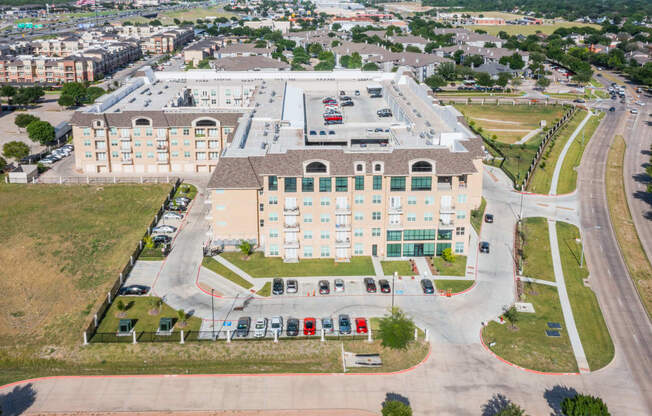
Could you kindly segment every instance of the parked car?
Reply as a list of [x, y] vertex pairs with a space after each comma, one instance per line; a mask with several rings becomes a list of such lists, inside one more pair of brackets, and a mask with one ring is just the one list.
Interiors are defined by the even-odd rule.
[[488, 223], [493, 223], [494, 219], [494, 218], [493, 214], [486, 214], [485, 217], [485, 222]]
[[355, 90], [354, 92], [355, 96], [359, 96], [360, 95], [360, 91], [359, 90]]
[[172, 239], [170, 236], [164, 235], [156, 235], [152, 237], [152, 241], [156, 244], [167, 244], [171, 243]]
[[334, 328], [333, 321], [331, 317], [326, 317], [321, 319], [321, 325], [324, 330], [325, 333], [332, 333], [334, 332]]
[[421, 286], [424, 294], [433, 294], [434, 292], [434, 286], [431, 280], [427, 279], [423, 278], [425, 279], [421, 279]]
[[287, 323], [286, 334], [289, 336], [297, 336], [299, 332], [299, 320], [295, 318], [288, 318]]
[[350, 334], [351, 332], [351, 324], [349, 316], [345, 314], [341, 314], [338, 318], [338, 322], [339, 332], [341, 334]]
[[634, 108], [630, 110], [630, 113], [633, 114], [638, 114], [638, 110]]
[[391, 109], [385, 108], [377, 111], [377, 115], [380, 117], [391, 117], [392, 115]]
[[326, 280], [320, 280], [318, 284], [319, 288], [319, 293], [323, 295], [326, 295], [330, 293], [330, 291], [329, 282]]
[[289, 293], [297, 293], [298, 291], [298, 281], [293, 279], [289, 279], [291, 280], [287, 280], [286, 285], [286, 292]]
[[169, 225], [160, 225], [162, 226], [157, 226], [152, 228], [152, 233], [160, 233], [167, 234], [176, 232], [177, 228], [173, 226]]
[[479, 249], [481, 253], [489, 253], [490, 251], [490, 247], [489, 242], [483, 241], [479, 243]]
[[309, 134], [311, 135], [315, 135], [318, 133], [314, 130], [310, 130]]
[[283, 318], [279, 316], [276, 316], [271, 318], [270, 323], [270, 329], [273, 333], [275, 332], [280, 335], [282, 333], [283, 329]]
[[380, 279], [379, 282], [381, 293], [391, 293], [391, 288], [389, 283], [388, 280], [384, 279]]
[[576, 99], [572, 101], [575, 103], [585, 103], [585, 100], [583, 99]]
[[177, 205], [173, 203], [169, 203], [167, 207], [167, 210], [171, 211], [180, 212], [185, 212], [187, 209], [188, 208], [184, 205]]
[[173, 200], [178, 204], [184, 204], [186, 205], [190, 203], [191, 201], [192, 200], [186, 197], [177, 197]]
[[346, 92], [342, 90], [340, 92], [340, 96], [342, 96], [346, 95]]
[[251, 317], [242, 317], [237, 320], [236, 335], [238, 337], [247, 337], [249, 333], [251, 321]]
[[140, 296], [145, 295], [149, 292], [150, 288], [150, 287], [142, 285], [132, 285], [128, 286], [125, 286], [120, 289], [119, 292], [120, 295], [135, 295]]
[[334, 291], [337, 292], [344, 292], [345, 288], [345, 284], [343, 279], [335, 279], [334, 282]]
[[274, 280], [273, 278], [272, 289], [272, 293], [275, 295], [282, 295], [284, 292], [284, 287], [283, 280], [279, 278], [275, 278]]
[[164, 219], [174, 219], [179, 220], [183, 219], [184, 215], [177, 212], [169, 211], [167, 211], [163, 216]]
[[355, 318], [356, 330], [357, 334], [365, 334], [368, 332], [367, 323], [365, 318]]
[[376, 291], [377, 291], [375, 282], [373, 278], [365, 278], [364, 281], [365, 287], [367, 292], [370, 293], [376, 293]]
[[254, 337], [258, 338], [262, 338], [265, 337], [267, 329], [267, 319], [265, 318], [260, 318], [255, 322], [254, 331]]
[[611, 112], [615, 112], [615, 107], [610, 107], [609, 110]]
[[304, 318], [303, 333], [303, 335], [307, 336], [311, 335], [315, 335], [316, 331], [316, 319], [311, 317], [306, 317], [308, 318]]
[[349, 100], [345, 101], [343, 101], [342, 100], [341, 107], [354, 106], [354, 102]]

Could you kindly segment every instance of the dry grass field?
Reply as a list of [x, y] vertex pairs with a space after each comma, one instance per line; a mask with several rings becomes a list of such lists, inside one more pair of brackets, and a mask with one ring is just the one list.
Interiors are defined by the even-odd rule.
[[465, 28], [472, 31], [477, 30], [483, 30], [492, 35], [497, 35], [500, 31], [504, 31], [510, 35], [517, 35], [521, 34], [527, 36], [539, 32], [550, 35], [556, 30], [560, 28], [577, 27], [582, 27], [587, 26], [599, 29], [599, 25], [571, 22], [559, 22], [554, 24], [532, 25], [466, 25]]

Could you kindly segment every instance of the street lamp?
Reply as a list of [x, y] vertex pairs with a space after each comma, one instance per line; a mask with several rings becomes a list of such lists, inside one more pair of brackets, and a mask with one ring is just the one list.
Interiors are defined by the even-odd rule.
[[394, 307], [394, 302], [395, 284], [395, 279], [397, 276], [397, 272], [395, 271], [392, 276], [392, 311]]
[[215, 330], [214, 325], [215, 327], [214, 310], [214, 290], [215, 289], [211, 288], [211, 300], [212, 320], [212, 326], [211, 324], [212, 332], [212, 337], [214, 341], [215, 339]]

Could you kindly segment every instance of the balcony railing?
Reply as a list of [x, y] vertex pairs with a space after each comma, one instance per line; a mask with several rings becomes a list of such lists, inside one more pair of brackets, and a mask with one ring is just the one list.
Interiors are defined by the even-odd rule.
[[299, 208], [295, 206], [296, 207], [284, 207], [284, 214], [287, 215], [299, 215]]
[[452, 188], [452, 184], [447, 182], [440, 182], [442, 183], [437, 183], [437, 189], [440, 190], [446, 191], [447, 190], [451, 190]]
[[347, 239], [336, 239], [335, 244], [336, 247], [340, 247], [341, 248], [346, 247], [346, 248], [350, 247], [351, 243], [350, 239], [346, 238]]
[[336, 214], [351, 214], [351, 207], [346, 205], [340, 205], [336, 206]]
[[287, 231], [298, 232], [299, 230], [299, 223], [285, 223], [284, 226], [284, 230]]
[[441, 206], [440, 209], [440, 213], [449, 214], [451, 214], [455, 212], [455, 208], [454, 205], [450, 205], [448, 206]]
[[169, 163], [169, 159], [165, 158], [166, 159], [157, 159], [157, 164], [167, 164]]
[[167, 144], [163, 143], [159, 144], [158, 143], [156, 147], [157, 149], [158, 150], [166, 150], [167, 148]]
[[398, 205], [400, 206], [390, 206], [388, 209], [389, 213], [392, 214], [402, 214], [403, 212], [402, 206]]
[[351, 226], [351, 224], [347, 223], [340, 223], [335, 225], [337, 230], [350, 230]]
[[291, 241], [286, 240], [285, 242], [284, 240], [284, 248], [299, 248], [299, 241], [295, 240], [289, 240]]
[[133, 159], [121, 158], [121, 164], [126, 165], [133, 164]]
[[391, 222], [393, 223], [389, 223], [388, 226], [389, 229], [400, 229], [404, 226], [402, 226], [402, 222]]

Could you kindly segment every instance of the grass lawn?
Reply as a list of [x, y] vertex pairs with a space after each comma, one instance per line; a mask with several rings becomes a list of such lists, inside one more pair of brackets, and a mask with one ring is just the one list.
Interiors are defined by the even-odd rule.
[[481, 105], [477, 104], [456, 104], [455, 106], [470, 120], [476, 123], [476, 128], [481, 126], [488, 137], [496, 136], [498, 142], [511, 144], [519, 140], [531, 131], [539, 127], [541, 120], [546, 120], [548, 126], [554, 125], [554, 120], [561, 118], [564, 112], [563, 106], [559, 105], [532, 105], [522, 104], [514, 105], [504, 104], [500, 105], [490, 104]]
[[600, 30], [600, 25], [571, 22], [559, 22], [554, 24], [532, 25], [466, 25], [465, 28], [472, 31], [479, 29], [488, 32], [488, 34], [496, 36], [500, 31], [504, 31], [510, 35], [517, 35], [521, 34], [527, 36], [541, 32], [549, 35], [559, 28], [565, 27], [567, 28], [574, 27], [580, 27], [589, 26]]
[[410, 264], [408, 261], [381, 261], [382, 266], [384, 275], [388, 276], [391, 275], [395, 272], [397, 272], [399, 276], [413, 275], [414, 273]]
[[[226, 12], [223, 8], [223, 6], [214, 6], [216, 7], [193, 8], [182, 10], [178, 10], [163, 12], [158, 14], [157, 19], [163, 23], [163, 25], [173, 25], [175, 17], [181, 21], [190, 21], [194, 22], [198, 19], [207, 19], [208, 16], [214, 17], [225, 17], [229, 18], [236, 15], [234, 13]], [[137, 16], [131, 16], [121, 20], [131, 21], [133, 23], [146, 23], [153, 20]]]
[[445, 280], [433, 279], [434, 283], [437, 290], [445, 290], [445, 291], [450, 289], [452, 293], [458, 293], [463, 291], [467, 289], [473, 285], [474, 281], [472, 280]]
[[555, 281], [551, 254], [547, 219], [542, 217], [536, 217], [534, 218], [524, 218], [523, 223], [524, 244], [523, 251], [523, 275], [527, 277], [540, 279], [550, 281]]
[[137, 260], [146, 261], [161, 261], [165, 259], [165, 256], [163, 256], [160, 245], [157, 244], [155, 248], [150, 248], [144, 247], [139, 256]]
[[180, 185], [175, 194], [175, 198], [178, 197], [186, 197], [192, 200], [196, 197], [197, 191], [197, 187], [191, 184], [186, 184], [184, 183]]
[[[552, 372], [574, 372], [578, 371], [577, 365], [567, 333], [564, 327], [564, 321], [560, 303], [556, 288], [544, 285], [532, 284], [526, 284], [523, 301], [532, 303], [536, 313], [517, 313], [516, 329], [511, 329], [509, 322], [502, 325], [492, 320], [483, 330], [482, 335], [484, 343], [495, 353], [501, 357], [517, 365], [534, 370]], [[563, 328], [560, 332], [561, 337], [548, 337], [545, 332], [547, 328], [547, 322], [554, 322], [561, 323]], [[495, 345], [489, 346], [494, 341]]]
[[432, 265], [438, 270], [438, 274], [442, 276], [466, 276], [466, 270], [467, 256], [455, 255], [455, 259], [453, 263], [445, 261], [442, 257], [432, 257]]
[[569, 193], [575, 191], [577, 182], [577, 173], [576, 169], [579, 167], [582, 157], [584, 149], [595, 132], [604, 116], [604, 113], [600, 113], [598, 116], [594, 116], [589, 120], [570, 147], [563, 162], [557, 187], [557, 194]]
[[567, 141], [580, 124], [587, 114], [586, 110], [581, 110], [576, 112], [572, 118], [560, 130], [553, 140], [552, 138], [543, 153], [541, 161], [535, 170], [528, 184], [527, 190], [531, 192], [546, 194], [550, 192], [552, 177], [560, 154]]
[[[107, 311], [105, 316], [100, 323], [97, 332], [104, 333], [114, 333], [118, 330], [119, 319], [131, 319], [134, 324], [134, 331], [139, 332], [141, 331], [154, 332], [158, 329], [160, 317], [173, 318], [173, 322], [177, 323], [178, 316], [176, 311], [163, 302], [159, 312], [155, 314], [150, 314], [150, 311], [154, 309], [151, 302], [155, 299], [160, 299], [153, 297], [118, 296]], [[188, 317], [186, 327], [179, 329], [198, 331], [201, 326], [201, 319], [194, 317]], [[127, 309], [124, 312], [125, 317], [121, 318], [117, 315], [121, 312], [117, 308], [118, 301], [122, 300]]]
[[250, 289], [254, 285], [249, 282], [240, 276], [211, 257], [204, 257], [202, 262], [202, 266], [214, 272], [224, 278], [229, 280], [234, 283], [246, 289]]
[[479, 236], [481, 229], [482, 225], [486, 206], [486, 201], [484, 197], [481, 197], [481, 204], [477, 209], [471, 210], [471, 216], [470, 220], [471, 224]]
[[607, 365], [614, 358], [614, 347], [607, 328], [596, 297], [592, 290], [583, 284], [583, 279], [587, 278], [589, 273], [587, 264], [580, 268], [582, 245], [575, 240], [581, 236], [576, 226], [562, 222], [556, 222], [558, 237], [559, 247], [565, 282], [578, 332], [591, 370], [594, 371]]
[[652, 267], [642, 247], [631, 216], [624, 191], [623, 162], [626, 145], [622, 136], [618, 135], [610, 148], [607, 161], [606, 184], [608, 205], [613, 228], [630, 275], [633, 280], [649, 316], [652, 316], [652, 287], [650, 283], [652, 279]]
[[260, 296], [269, 297], [271, 294], [271, 282], [266, 282], [260, 290], [255, 293]]
[[253, 277], [298, 277], [321, 276], [346, 276], [375, 275], [370, 257], [364, 256], [352, 257], [350, 262], [346, 263], [338, 263], [331, 259], [303, 259], [296, 263], [284, 263], [281, 258], [271, 257], [266, 257], [260, 252], [253, 253], [247, 261], [243, 259], [242, 253], [238, 252], [225, 252], [220, 255]]

